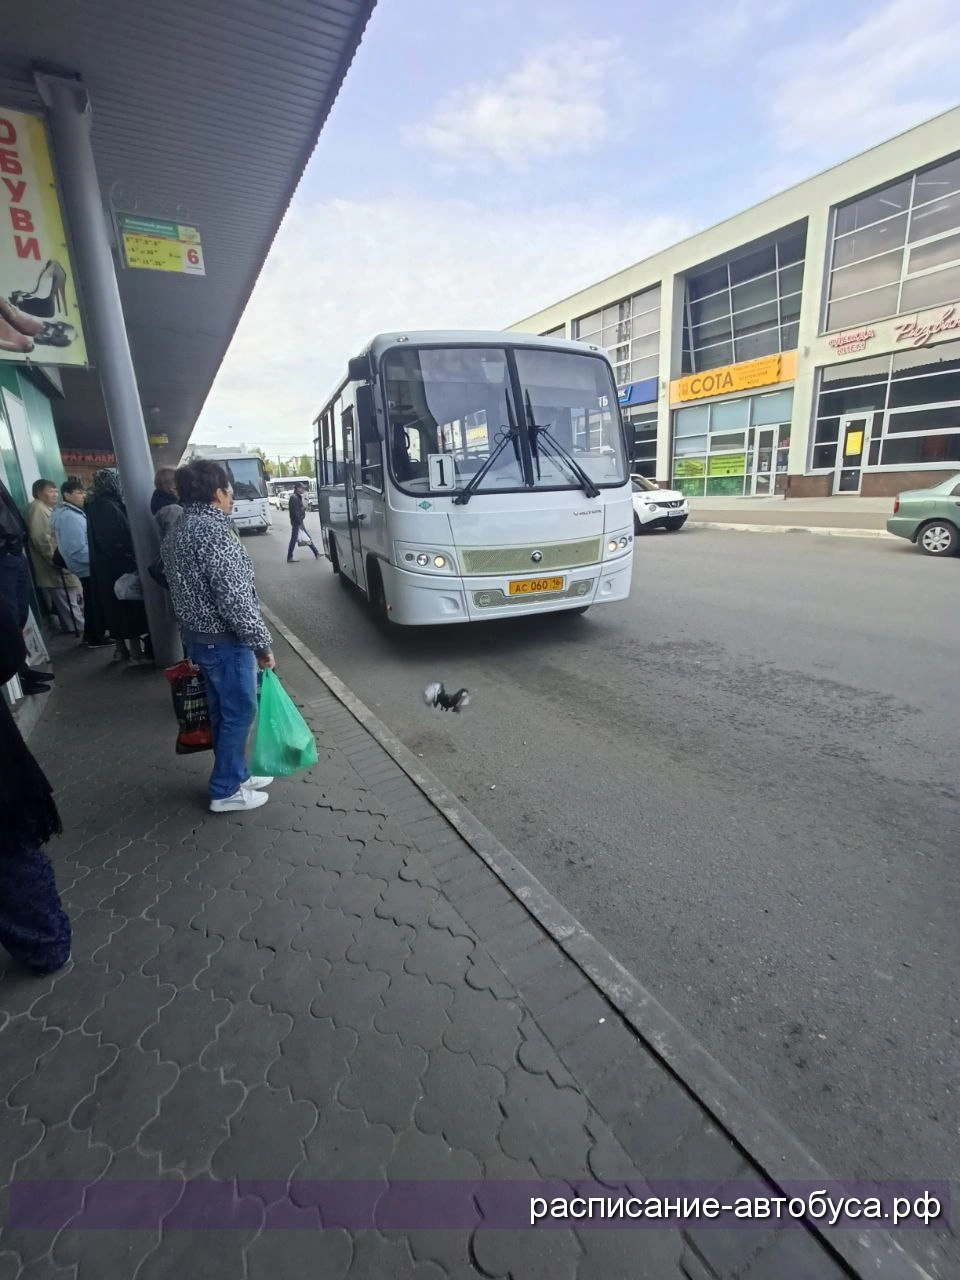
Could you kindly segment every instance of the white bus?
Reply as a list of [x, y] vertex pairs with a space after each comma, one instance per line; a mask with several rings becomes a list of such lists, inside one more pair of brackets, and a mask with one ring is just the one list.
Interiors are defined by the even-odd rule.
[[234, 494], [233, 522], [238, 530], [252, 530], [258, 533], [265, 533], [271, 526], [267, 488], [267, 481], [262, 459], [258, 454], [213, 447], [192, 450], [192, 457], [200, 457], [215, 461], [224, 467], [230, 476]]
[[591, 605], [623, 600], [630, 592], [633, 550], [633, 518], [628, 460], [614, 377], [606, 354], [596, 346], [509, 333], [433, 331], [379, 336], [348, 367], [348, 375], [317, 417], [315, 451], [321, 486], [320, 515], [324, 547], [336, 573], [358, 586], [383, 621], [404, 625], [468, 622], [544, 612], [585, 611]]
[[318, 492], [316, 479], [311, 476], [298, 476], [295, 477], [271, 478], [268, 482], [269, 500], [272, 505], [281, 509], [286, 509], [289, 504], [289, 499], [296, 485], [303, 485], [307, 489], [304, 498], [305, 505], [308, 510], [318, 510]]

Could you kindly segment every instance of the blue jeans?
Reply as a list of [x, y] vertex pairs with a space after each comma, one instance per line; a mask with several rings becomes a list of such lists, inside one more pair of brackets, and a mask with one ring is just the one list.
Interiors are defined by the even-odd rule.
[[306, 530], [304, 525], [293, 525], [287, 555], [288, 560], [292, 559], [300, 537], [302, 536], [309, 540], [309, 545], [312, 550], [315, 557], [319, 556], [318, 550], [313, 542], [311, 535]]
[[185, 641], [187, 656], [204, 673], [214, 741], [215, 761], [209, 784], [210, 799], [224, 799], [233, 795], [250, 776], [246, 761], [247, 741], [257, 713], [257, 672], [255, 656], [251, 648], [232, 641], [204, 642], [186, 636]]

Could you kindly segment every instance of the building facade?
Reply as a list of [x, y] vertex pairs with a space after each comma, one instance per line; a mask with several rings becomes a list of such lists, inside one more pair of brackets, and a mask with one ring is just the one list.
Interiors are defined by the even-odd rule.
[[518, 330], [584, 341], [606, 349], [614, 365], [634, 470], [694, 496], [787, 494], [791, 496], [884, 495], [937, 482], [945, 472], [960, 471], [960, 112], [954, 109], [513, 325]]

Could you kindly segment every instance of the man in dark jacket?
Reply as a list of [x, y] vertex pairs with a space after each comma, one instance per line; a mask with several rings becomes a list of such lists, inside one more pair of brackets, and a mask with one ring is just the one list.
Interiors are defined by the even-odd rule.
[[297, 483], [289, 500], [289, 513], [292, 530], [287, 556], [287, 563], [293, 562], [295, 549], [302, 539], [310, 547], [316, 560], [320, 558], [320, 553], [305, 527], [305, 505], [303, 496], [306, 486]]

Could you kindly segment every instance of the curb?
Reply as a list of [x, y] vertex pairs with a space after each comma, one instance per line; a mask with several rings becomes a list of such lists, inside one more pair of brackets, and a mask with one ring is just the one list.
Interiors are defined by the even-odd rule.
[[701, 529], [721, 530], [754, 533], [799, 534], [808, 533], [823, 536], [896, 540], [894, 535], [879, 529], [830, 527], [740, 523], [711, 521], [699, 521], [691, 518], [690, 524]]
[[[481, 824], [360, 699], [261, 601], [262, 615], [338, 700], [371, 735], [465, 841], [623, 1017], [646, 1046], [687, 1089], [779, 1190], [783, 1181], [812, 1181], [824, 1186], [836, 1181], [780, 1122], [767, 1112], [597, 939], [593, 937], [487, 828]], [[856, 1280], [932, 1280], [932, 1276], [907, 1254], [888, 1230], [832, 1231], [817, 1220], [802, 1219], [812, 1233], [847, 1266]]]

